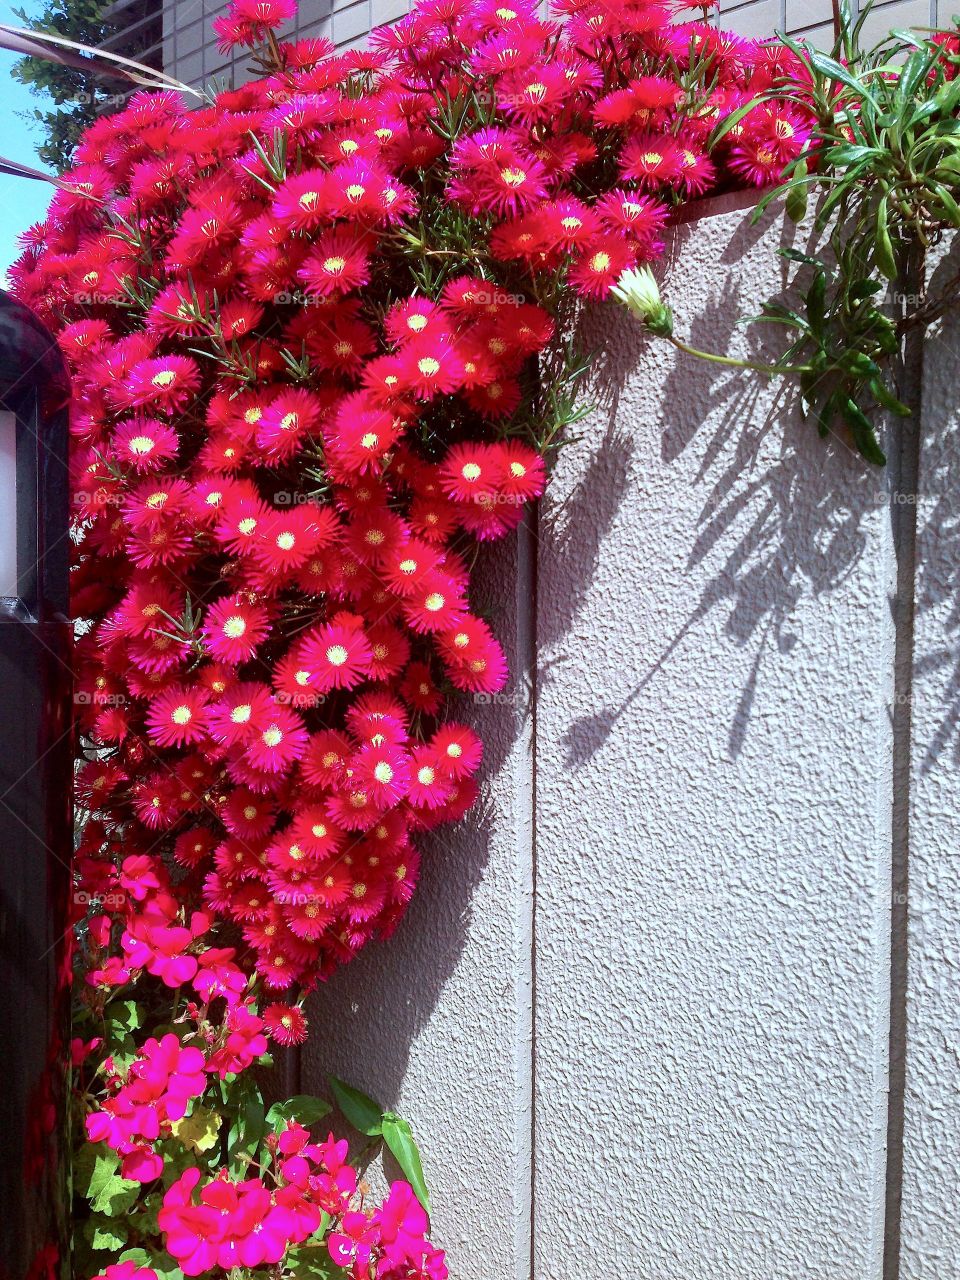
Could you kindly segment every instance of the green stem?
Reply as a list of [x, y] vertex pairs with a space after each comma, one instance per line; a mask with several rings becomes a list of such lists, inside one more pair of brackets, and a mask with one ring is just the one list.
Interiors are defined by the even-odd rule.
[[773, 376], [792, 375], [809, 371], [809, 365], [769, 365], [703, 351], [694, 347], [671, 335], [667, 338], [675, 347], [685, 353], [714, 363], [751, 370]]

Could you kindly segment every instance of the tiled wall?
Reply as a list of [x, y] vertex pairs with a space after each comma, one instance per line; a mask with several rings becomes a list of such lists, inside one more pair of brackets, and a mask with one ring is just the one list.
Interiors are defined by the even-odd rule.
[[[248, 57], [241, 53], [233, 59], [220, 53], [211, 32], [212, 19], [227, 10], [227, 3], [222, 0], [173, 0], [164, 5], [164, 63], [168, 73], [188, 83], [207, 84], [213, 79], [224, 77], [236, 84], [247, 78]], [[324, 36], [340, 47], [363, 46], [370, 29], [393, 21], [409, 11], [411, 0], [301, 0], [299, 17], [281, 35], [298, 38]]]
[[[721, 25], [743, 35], [757, 37], [768, 36], [777, 31], [806, 36], [821, 48], [832, 45], [832, 13], [830, 0], [720, 0]], [[868, 38], [878, 39], [893, 28], [933, 26], [939, 20], [948, 24], [954, 11], [950, 0], [888, 0], [875, 5], [864, 27]], [[860, 11], [856, 0], [851, 0], [851, 10], [855, 15]]]
[[[231, 59], [219, 53], [211, 32], [211, 20], [228, 8], [224, 0], [168, 0], [164, 5], [164, 60], [167, 72], [188, 83], [207, 84], [216, 77], [227, 77], [239, 84], [245, 77], [246, 57]], [[779, 31], [809, 36], [815, 43], [827, 48], [832, 42], [831, 0], [721, 0], [719, 22], [725, 27], [747, 36], [764, 37]], [[342, 47], [362, 45], [370, 29], [393, 21], [409, 10], [412, 0], [301, 0], [300, 15], [290, 31], [299, 36], [326, 36]], [[888, 0], [876, 5], [865, 30], [878, 37], [891, 28], [935, 25], [938, 19], [947, 24], [960, 0]], [[852, 0], [852, 8], [857, 11], [857, 0]]]

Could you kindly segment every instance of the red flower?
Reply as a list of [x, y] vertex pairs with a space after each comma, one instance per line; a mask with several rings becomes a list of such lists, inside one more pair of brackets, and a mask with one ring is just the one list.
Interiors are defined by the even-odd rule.
[[209, 608], [203, 630], [206, 647], [213, 657], [226, 662], [236, 664], [248, 660], [269, 632], [269, 613], [264, 607], [255, 604], [241, 596], [231, 596], [220, 600]]
[[131, 463], [136, 471], [145, 472], [161, 467], [163, 463], [176, 456], [178, 447], [178, 439], [175, 431], [165, 424], [155, 419], [134, 420], [119, 423], [114, 436], [114, 448], [121, 459]]
[[153, 738], [162, 746], [181, 746], [202, 741], [206, 735], [204, 710], [208, 697], [203, 691], [187, 686], [175, 686], [152, 701], [147, 717], [147, 726]]
[[323, 692], [335, 688], [353, 688], [365, 678], [369, 670], [372, 657], [370, 645], [361, 627], [351, 621], [339, 622], [335, 621], [309, 633], [302, 646], [303, 660], [316, 671], [316, 686]]
[[299, 1006], [277, 1003], [273, 1003], [264, 1010], [264, 1021], [269, 1035], [277, 1043], [285, 1047], [302, 1044], [305, 1040], [307, 1035], [307, 1022], [302, 1010]]
[[261, 42], [266, 32], [279, 27], [294, 18], [297, 10], [296, 0], [233, 0], [227, 14], [213, 20], [213, 28], [219, 39], [219, 47], [222, 52], [227, 52], [235, 46], [253, 46]]
[[308, 740], [308, 735], [299, 716], [292, 711], [280, 705], [275, 705], [253, 729], [244, 756], [256, 770], [269, 773], [277, 773], [285, 770], [304, 753]]
[[200, 384], [200, 373], [195, 361], [187, 357], [169, 356], [140, 362], [131, 369], [122, 388], [116, 388], [115, 392], [118, 402], [128, 406], [157, 408], [168, 412], [179, 411], [195, 396]]

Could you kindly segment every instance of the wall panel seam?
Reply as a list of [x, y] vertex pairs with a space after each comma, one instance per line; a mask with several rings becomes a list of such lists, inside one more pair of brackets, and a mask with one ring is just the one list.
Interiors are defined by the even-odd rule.
[[[912, 410], [912, 418], [896, 423], [895, 447], [890, 451], [893, 464], [890, 480], [891, 514], [896, 562], [895, 632], [892, 764], [890, 987], [887, 1132], [883, 1280], [898, 1280], [900, 1271], [905, 1083], [906, 1079], [909, 898], [909, 865], [912, 735], [912, 701], [916, 581], [917, 503], [919, 479], [920, 423], [923, 369], [923, 340], [921, 331], [915, 329], [907, 344], [903, 372], [903, 397]], [[923, 266], [914, 262], [906, 279], [906, 287], [919, 290]]]

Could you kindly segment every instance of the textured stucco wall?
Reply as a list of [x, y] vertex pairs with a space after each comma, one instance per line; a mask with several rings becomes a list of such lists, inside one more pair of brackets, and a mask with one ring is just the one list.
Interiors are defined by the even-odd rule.
[[[313, 997], [302, 1087], [319, 1088], [326, 1069], [348, 1076], [409, 1116], [422, 1139], [436, 1204], [436, 1237], [449, 1249], [455, 1280], [603, 1280], [613, 1248], [621, 1271], [649, 1280], [879, 1280], [882, 1272], [890, 953], [894, 551], [886, 483], [836, 439], [823, 443], [798, 419], [778, 386], [680, 357], [664, 344], [645, 342], [629, 318], [608, 308], [589, 317], [584, 337], [596, 350], [596, 413], [561, 457], [536, 528], [486, 555], [483, 604], [501, 618], [517, 676], [501, 702], [463, 707], [488, 739], [486, 805], [427, 852], [422, 889], [394, 941], [370, 949]], [[781, 286], [776, 246], [795, 234], [771, 219], [751, 228], [746, 208], [731, 208], [676, 231], [663, 275], [680, 331], [705, 346], [745, 351], [746, 333], [734, 325]], [[956, 983], [942, 968], [939, 937], [931, 942], [930, 1072], [942, 1069], [934, 1028]], [[940, 1162], [938, 1231], [948, 1219], [954, 1164]], [[535, 657], [536, 698], [528, 705], [523, 676]], [[931, 644], [942, 639], [944, 620], [931, 614]], [[944, 1084], [940, 1123], [945, 1130], [952, 1104]]]
[[[960, 422], [960, 320], [955, 315], [929, 336], [924, 352], [922, 440], [920, 453], [914, 658], [911, 698], [913, 743], [911, 791], [906, 1013], [907, 1036], [902, 1219], [902, 1280], [939, 1280], [960, 1275], [960, 770], [960, 584], [960, 460], [955, 439]], [[943, 281], [960, 266], [960, 244], [934, 267], [934, 278]]]
[[[535, 1238], [538, 1280], [602, 1280], [611, 1240], [624, 1273], [659, 1280], [869, 1280], [881, 1275], [889, 957], [892, 625], [888, 601], [894, 569], [888, 509], [877, 479], [836, 439], [825, 445], [783, 408], [781, 388], [697, 362], [643, 339], [622, 315], [596, 315], [586, 336], [598, 352], [598, 409], [581, 443], [564, 451], [542, 515], [538, 585]], [[770, 219], [756, 229], [736, 210], [679, 231], [665, 277], [680, 332], [713, 349], [745, 352], [745, 337], [733, 324], [780, 287], [778, 243], [790, 233]]]

